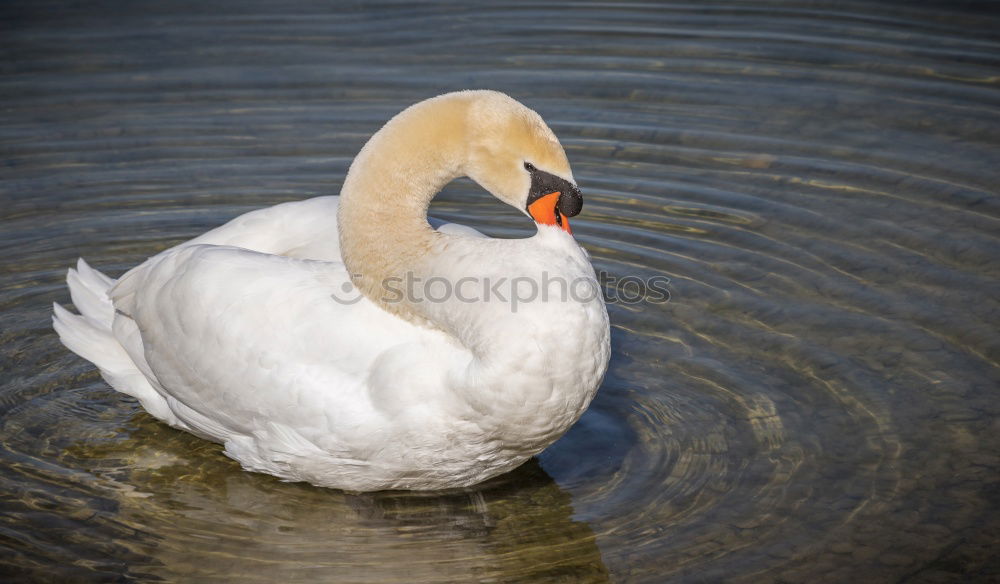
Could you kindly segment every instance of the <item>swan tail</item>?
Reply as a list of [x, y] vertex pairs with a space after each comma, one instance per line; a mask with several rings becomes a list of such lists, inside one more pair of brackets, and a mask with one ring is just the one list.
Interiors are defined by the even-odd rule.
[[103, 373], [120, 374], [135, 371], [135, 365], [112, 333], [114, 308], [108, 294], [115, 281], [92, 268], [81, 258], [76, 267], [68, 269], [67, 282], [73, 303], [80, 313], [75, 315], [57, 303], [53, 305], [53, 326], [63, 344], [73, 352], [96, 365]]
[[67, 281], [73, 303], [83, 317], [99, 328], [105, 329], [110, 333], [114, 315], [114, 308], [108, 293], [115, 281], [97, 270], [90, 267], [81, 257], [75, 269], [70, 267], [67, 274]]
[[68, 270], [67, 281], [73, 303], [81, 314], [74, 314], [57, 303], [53, 304], [53, 327], [65, 347], [96, 366], [107, 383], [120, 392], [137, 398], [145, 410], [154, 416], [174, 426], [183, 426], [165, 400], [153, 387], [111, 330], [116, 312], [107, 292], [116, 284], [114, 280], [89, 266], [84, 260], [80, 258], [76, 268]]
[[57, 303], [53, 303], [53, 326], [63, 344], [73, 352], [96, 365], [102, 372], [121, 373], [130, 368], [134, 370], [134, 365], [119, 343], [114, 339], [110, 327], [105, 328], [83, 315], [74, 314]]

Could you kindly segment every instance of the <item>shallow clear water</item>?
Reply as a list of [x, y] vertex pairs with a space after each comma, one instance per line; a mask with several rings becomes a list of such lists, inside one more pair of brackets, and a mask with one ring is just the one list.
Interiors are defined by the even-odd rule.
[[[1000, 196], [1000, 20], [988, 3], [765, 2], [525, 4], [348, 4], [332, 10], [323, 3], [80, 3], [6, 2], [0, 8], [0, 148], [2, 155], [0, 258], [0, 572], [21, 581], [488, 582], [936, 582], [1000, 580], [1000, 399]], [[250, 209], [337, 191], [351, 157], [387, 117], [419, 99], [469, 86], [502, 89], [542, 113], [566, 146], [587, 203], [572, 226], [599, 268], [614, 276], [669, 276], [670, 303], [612, 304], [613, 356], [606, 382], [583, 420], [536, 461], [478, 488], [451, 493], [350, 495], [242, 472], [217, 446], [161, 425], [105, 385], [92, 366], [61, 347], [49, 325], [51, 301], [69, 302], [63, 274], [79, 255], [114, 277], [153, 254]], [[527, 236], [531, 225], [468, 182], [457, 182], [434, 203], [433, 213], [499, 236]]]

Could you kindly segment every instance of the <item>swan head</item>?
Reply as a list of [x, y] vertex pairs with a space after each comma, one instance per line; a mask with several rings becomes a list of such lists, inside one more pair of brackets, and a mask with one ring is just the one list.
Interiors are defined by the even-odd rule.
[[582, 208], [582, 195], [573, 178], [568, 159], [556, 136], [537, 113], [502, 93], [491, 91], [477, 91], [469, 111], [469, 145], [465, 173], [499, 199], [527, 214], [540, 224], [555, 225], [570, 233], [568, 217], [576, 216]]

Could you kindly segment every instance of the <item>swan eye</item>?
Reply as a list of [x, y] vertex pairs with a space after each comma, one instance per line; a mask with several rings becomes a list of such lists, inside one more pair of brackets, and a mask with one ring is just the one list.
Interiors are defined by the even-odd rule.
[[527, 171], [532, 172], [536, 170], [535, 166], [529, 162], [524, 162], [524, 167]]

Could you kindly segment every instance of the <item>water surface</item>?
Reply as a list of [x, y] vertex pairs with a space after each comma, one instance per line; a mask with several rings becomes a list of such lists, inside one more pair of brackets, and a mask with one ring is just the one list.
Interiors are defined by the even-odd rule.
[[[0, 8], [0, 216], [0, 571], [17, 581], [324, 582], [985, 582], [1000, 578], [1000, 422], [1000, 237], [1000, 21], [985, 3], [778, 2], [356, 4], [240, 2], [96, 3], [6, 2]], [[244, 472], [216, 446], [159, 424], [103, 382], [92, 366], [61, 347], [49, 324], [52, 301], [69, 303], [63, 276], [79, 255], [114, 277], [147, 257], [256, 207], [337, 192], [351, 158], [383, 121], [412, 102], [451, 90], [480, 87], [505, 90], [542, 114], [565, 144], [587, 203], [572, 227], [598, 268], [613, 276], [670, 277], [670, 302], [611, 305], [613, 356], [608, 376], [589, 412], [563, 439], [526, 466], [479, 487], [451, 493], [351, 495]], [[432, 213], [505, 238], [530, 234], [530, 223], [462, 180], [435, 201]]]

